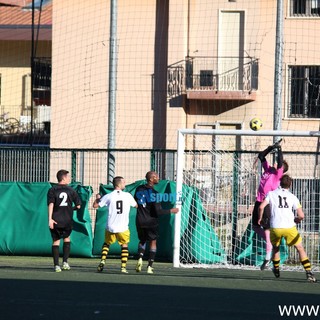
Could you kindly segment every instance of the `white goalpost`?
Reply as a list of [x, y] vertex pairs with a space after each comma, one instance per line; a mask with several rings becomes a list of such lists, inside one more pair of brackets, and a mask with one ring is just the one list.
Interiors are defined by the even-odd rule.
[[[177, 206], [180, 210], [175, 216], [175, 229], [173, 263], [174, 267], [201, 267], [258, 268], [263, 261], [265, 254], [265, 243], [252, 231], [251, 216], [262, 169], [257, 157], [259, 152], [281, 139], [284, 158], [289, 164], [288, 174], [293, 178], [292, 192], [297, 195], [302, 205], [305, 215], [303, 222], [298, 225], [298, 229], [303, 239], [303, 243], [314, 270], [319, 270], [320, 190], [320, 154], [319, 131], [279, 131], [225, 130], [179, 129], [178, 134], [177, 165], [176, 182]], [[295, 249], [282, 243], [281, 248], [281, 262], [283, 270], [303, 270]], [[267, 157], [268, 163], [273, 163], [275, 155], [271, 153]]]

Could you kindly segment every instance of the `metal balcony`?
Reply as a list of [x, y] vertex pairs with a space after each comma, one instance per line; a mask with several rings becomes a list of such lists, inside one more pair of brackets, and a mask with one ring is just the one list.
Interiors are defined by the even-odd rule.
[[178, 62], [168, 67], [167, 72], [167, 95], [169, 100], [178, 97], [182, 95], [186, 95], [187, 99], [202, 100], [238, 100], [241, 104], [256, 100], [256, 91], [258, 88], [258, 60], [253, 58], [243, 57], [188, 57], [187, 59]]

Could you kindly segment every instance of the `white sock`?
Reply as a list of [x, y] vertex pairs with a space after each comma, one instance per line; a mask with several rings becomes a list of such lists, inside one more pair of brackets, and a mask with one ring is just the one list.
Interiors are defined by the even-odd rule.
[[265, 259], [267, 260], [271, 260], [272, 250], [271, 252], [267, 252], [266, 255]]

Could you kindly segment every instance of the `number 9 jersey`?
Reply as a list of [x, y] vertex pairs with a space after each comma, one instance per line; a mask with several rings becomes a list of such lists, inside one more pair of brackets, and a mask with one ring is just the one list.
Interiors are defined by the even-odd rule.
[[115, 190], [110, 193], [105, 195], [101, 198], [99, 203], [99, 207], [107, 206], [109, 210], [108, 211], [108, 218], [106, 226], [106, 230], [112, 233], [119, 233], [128, 230], [129, 220], [130, 207], [134, 207], [138, 205], [137, 204], [133, 197], [130, 193], [119, 190]]

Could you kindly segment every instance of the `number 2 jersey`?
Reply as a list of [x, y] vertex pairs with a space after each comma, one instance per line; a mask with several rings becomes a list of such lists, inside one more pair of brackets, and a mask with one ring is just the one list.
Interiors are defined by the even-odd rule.
[[58, 184], [52, 187], [48, 190], [47, 197], [47, 204], [54, 203], [52, 219], [58, 223], [55, 224], [55, 228], [72, 228], [73, 224], [73, 206], [81, 205], [81, 201], [77, 193], [74, 189], [67, 185]]
[[270, 220], [270, 228], [291, 228], [295, 226], [294, 217], [294, 211], [301, 207], [299, 199], [287, 189], [284, 189], [280, 187], [275, 190], [268, 193], [265, 200], [270, 204], [271, 215]]
[[133, 197], [130, 193], [119, 190], [115, 190], [110, 193], [103, 196], [99, 203], [99, 207], [108, 206], [108, 217], [106, 226], [106, 230], [112, 233], [117, 233], [126, 231], [129, 227], [129, 219], [130, 207], [135, 207], [137, 204]]

